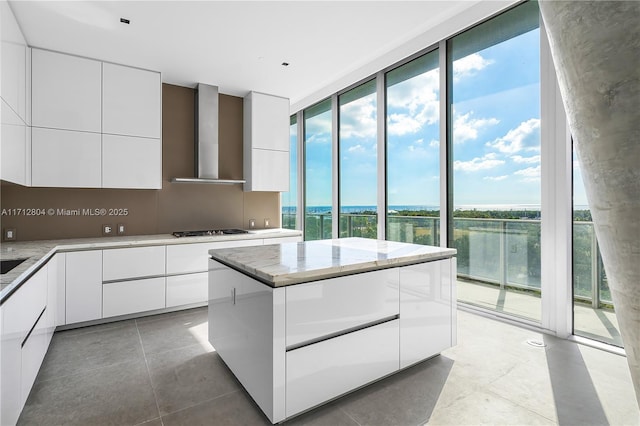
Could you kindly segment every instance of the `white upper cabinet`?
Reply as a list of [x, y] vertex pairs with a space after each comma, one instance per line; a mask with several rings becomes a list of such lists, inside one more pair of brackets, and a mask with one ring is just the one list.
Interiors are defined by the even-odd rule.
[[23, 122], [28, 122], [27, 117], [27, 98], [26, 94], [27, 86], [27, 60], [26, 56], [28, 50], [26, 42], [11, 10], [6, 1], [0, 1], [0, 15], [1, 23], [0, 27], [1, 37], [1, 97], [14, 112], [20, 117]]
[[265, 191], [280, 192], [289, 190], [289, 100], [281, 97], [254, 92], [250, 92], [244, 99], [244, 119], [243, 125], [244, 149], [244, 175], [246, 182], [244, 186], [244, 191]]
[[97, 133], [87, 133], [53, 129], [37, 128], [33, 127], [32, 132], [32, 186], [39, 187], [64, 187], [101, 188], [101, 135]]
[[124, 135], [160, 139], [161, 135], [161, 80], [160, 73], [108, 63], [103, 63], [102, 132], [107, 134]]
[[102, 134], [102, 188], [109, 188], [162, 189], [162, 147], [160, 139], [155, 139], [125, 136]]
[[102, 66], [101, 62], [84, 58], [37, 49], [32, 49], [32, 126], [89, 132], [101, 133]]

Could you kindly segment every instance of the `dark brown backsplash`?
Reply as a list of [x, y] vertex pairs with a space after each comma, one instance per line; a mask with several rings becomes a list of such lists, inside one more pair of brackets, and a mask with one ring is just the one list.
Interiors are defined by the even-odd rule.
[[[194, 176], [194, 106], [195, 90], [188, 88], [163, 84], [163, 142], [163, 188], [159, 190], [78, 189], [68, 188], [30, 188], [3, 182], [0, 189], [0, 207], [7, 213], [9, 209], [56, 209], [55, 215], [29, 216], [22, 214], [16, 216], [5, 214], [1, 216], [1, 229], [14, 228], [19, 241], [67, 238], [98, 237], [104, 224], [116, 225], [121, 223], [125, 225], [127, 235], [139, 235], [163, 233], [184, 230], [223, 228], [248, 228], [250, 219], [255, 219], [257, 227], [261, 227], [265, 218], [269, 218], [273, 227], [280, 226], [279, 193], [243, 192], [241, 185], [171, 184], [169, 178]], [[219, 148], [220, 152], [219, 173], [222, 179], [240, 179], [243, 175], [243, 144], [242, 140], [243, 98], [224, 95], [219, 96]], [[82, 215], [84, 209], [102, 209], [107, 209], [107, 216]], [[81, 215], [58, 215], [58, 209], [75, 210], [80, 209]], [[126, 216], [109, 216], [110, 209], [127, 209]]]

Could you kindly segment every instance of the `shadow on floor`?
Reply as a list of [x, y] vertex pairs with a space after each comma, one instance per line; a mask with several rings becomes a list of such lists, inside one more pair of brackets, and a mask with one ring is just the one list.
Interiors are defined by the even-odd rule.
[[[548, 369], [558, 421], [559, 425], [610, 425], [592, 380], [588, 369], [584, 362], [582, 355], [577, 344], [567, 343], [563, 350], [550, 350], [546, 351]], [[559, 344], [558, 339], [543, 335], [545, 343]]]

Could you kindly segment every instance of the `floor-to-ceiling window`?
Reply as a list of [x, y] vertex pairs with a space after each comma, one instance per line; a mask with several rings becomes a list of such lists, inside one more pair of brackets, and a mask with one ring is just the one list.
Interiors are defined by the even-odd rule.
[[328, 99], [304, 110], [303, 114], [304, 120], [304, 183], [305, 217], [304, 236], [305, 240], [313, 240], [331, 238], [332, 230], [332, 220], [331, 216], [332, 202], [332, 123], [331, 100]]
[[608, 283], [601, 258], [591, 214], [586, 195], [580, 167], [574, 150], [573, 158], [573, 294], [574, 334], [579, 335], [619, 346], [623, 345]]
[[482, 307], [538, 321], [541, 317], [540, 214], [541, 187], [540, 124], [540, 46], [539, 13], [536, 2], [528, 2], [448, 40], [450, 129], [453, 175], [453, 228], [451, 245], [458, 250], [459, 300]]
[[297, 213], [297, 203], [298, 167], [297, 144], [298, 140], [297, 119], [296, 115], [290, 116], [290, 170], [289, 183], [290, 187], [288, 192], [281, 193], [282, 225], [283, 228], [292, 229], [297, 229], [296, 217]]
[[440, 120], [439, 107], [439, 67], [438, 50], [434, 50], [386, 73], [386, 152], [387, 208], [386, 235], [388, 240], [433, 245], [439, 245], [440, 184], [439, 131]]
[[375, 78], [340, 95], [338, 100], [339, 110], [339, 201], [340, 208], [339, 231], [339, 237], [356, 237], [377, 238], [377, 112], [376, 83]]

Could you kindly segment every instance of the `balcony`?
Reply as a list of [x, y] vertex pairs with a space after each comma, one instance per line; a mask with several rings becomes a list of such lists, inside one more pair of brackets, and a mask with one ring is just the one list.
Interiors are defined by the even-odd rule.
[[[513, 219], [454, 218], [454, 246], [458, 251], [458, 301], [524, 318], [540, 321], [541, 312], [540, 264], [541, 260], [540, 220]], [[617, 345], [622, 346], [618, 325], [592, 222], [574, 221], [573, 226], [573, 246], [574, 326], [576, 334]], [[439, 218], [422, 216], [402, 216], [389, 214], [387, 221], [387, 235], [389, 240], [430, 245], [440, 245]], [[377, 238], [377, 214], [340, 214], [340, 237], [354, 237]], [[305, 239], [310, 240], [331, 238], [332, 219], [331, 214], [306, 214]], [[283, 227], [295, 228], [295, 214], [282, 214]]]

